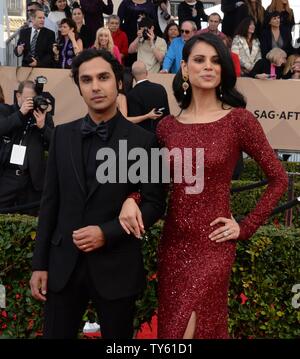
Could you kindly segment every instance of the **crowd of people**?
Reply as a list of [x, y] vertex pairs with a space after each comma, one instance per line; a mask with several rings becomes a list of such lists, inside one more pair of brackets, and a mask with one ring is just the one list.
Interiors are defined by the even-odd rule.
[[[237, 74], [259, 78], [299, 78], [300, 68], [299, 57], [289, 41], [294, 18], [287, 0], [273, 1], [265, 11], [259, 1], [222, 1], [224, 16], [222, 32], [218, 28], [221, 22], [220, 14], [206, 15], [201, 1], [184, 0], [179, 7], [179, 26], [172, 20], [169, 1], [123, 0], [117, 10], [111, 1], [79, 1], [53, 0], [28, 3], [29, 23], [21, 31], [15, 54], [23, 57], [23, 66], [69, 68], [87, 108], [87, 116], [54, 128], [51, 116], [35, 108], [36, 84], [28, 80], [19, 85], [15, 106], [0, 104], [0, 134], [3, 147], [5, 137], [10, 145], [0, 178], [0, 207], [17, 200], [11, 193], [22, 193], [29, 182], [40, 192], [40, 182], [35, 183], [36, 163], [30, 149], [33, 145], [42, 167], [42, 149], [50, 146], [33, 260], [33, 272], [30, 283], [32, 296], [45, 303], [44, 337], [49, 338], [73, 338], [77, 335], [81, 319], [88, 302], [92, 300], [98, 314], [103, 338], [132, 338], [135, 300], [144, 287], [144, 278], [141, 242], [136, 239], [165, 213], [167, 192], [169, 198], [162, 239], [159, 244], [158, 261], [159, 294], [158, 323], [158, 338], [208, 338], [213, 339], [228, 338], [227, 312], [228, 286], [238, 240], [247, 240], [266, 220], [287, 187], [287, 175], [256, 119], [246, 108], [246, 100], [235, 87]], [[168, 151], [193, 149], [187, 174], [181, 172], [180, 181], [172, 180], [169, 188], [161, 179], [150, 181], [130, 180], [133, 171], [126, 167], [126, 181], [99, 182], [98, 171], [105, 159], [97, 154], [99, 149], [107, 148], [118, 154], [110, 164], [121, 172], [123, 161], [131, 158], [130, 151], [139, 148], [148, 156], [162, 147]], [[237, 163], [243, 151], [253, 157], [262, 168], [268, 180], [268, 186], [256, 207], [239, 223], [232, 217], [230, 207], [230, 183]], [[148, 73], [174, 73], [173, 92], [181, 110], [178, 115], [170, 114], [166, 89], [148, 80]], [[202, 187], [197, 181], [199, 148], [204, 150]], [[146, 161], [141, 169], [152, 175], [154, 171], [153, 163]], [[175, 155], [167, 162], [175, 168], [172, 177], [176, 176]], [[121, 153], [118, 147], [124, 139], [128, 145]], [[201, 20], [209, 22], [207, 29], [201, 29]], [[132, 77], [137, 81], [135, 87], [131, 89]], [[109, 15], [106, 25], [102, 14]], [[106, 177], [107, 169], [100, 176]]]
[[[72, 59], [81, 51], [92, 47], [109, 49], [121, 64], [130, 67], [135, 60], [144, 61], [148, 72], [174, 73], [178, 71], [184, 43], [196, 33], [212, 33], [221, 38], [230, 50], [235, 63], [237, 76], [278, 79], [298, 78], [299, 73], [298, 66], [289, 65], [300, 56], [299, 50], [300, 46], [293, 46], [291, 32], [295, 23], [293, 11], [290, 7], [288, 0], [270, 0], [270, 5], [264, 10], [260, 0], [222, 1], [221, 6], [224, 16], [223, 21], [219, 13], [206, 14], [202, 2], [197, 0], [183, 0], [178, 7], [177, 21], [171, 14], [169, 0], [123, 0], [116, 10], [112, 1], [96, 1], [39, 0], [27, 3], [28, 17], [25, 27], [21, 29], [18, 44], [15, 50], [16, 56], [23, 56], [22, 66], [39, 67], [71, 68]], [[268, 61], [270, 51], [275, 48], [281, 48], [285, 53], [285, 61], [273, 65], [279, 68], [275, 72], [271, 65], [264, 67], [265, 73], [257, 72], [262, 66], [254, 66], [262, 59]], [[203, 21], [209, 25], [204, 29], [200, 29]], [[104, 14], [109, 17], [104, 22]]]

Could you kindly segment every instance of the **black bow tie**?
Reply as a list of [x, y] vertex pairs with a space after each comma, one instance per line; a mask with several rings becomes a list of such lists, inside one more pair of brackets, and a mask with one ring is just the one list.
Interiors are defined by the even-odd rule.
[[89, 120], [87, 119], [86, 119], [82, 122], [81, 131], [83, 138], [85, 138], [93, 135], [96, 134], [100, 137], [102, 141], [106, 142], [108, 138], [108, 127], [106, 122], [102, 122], [97, 125], [98, 126], [93, 126]]

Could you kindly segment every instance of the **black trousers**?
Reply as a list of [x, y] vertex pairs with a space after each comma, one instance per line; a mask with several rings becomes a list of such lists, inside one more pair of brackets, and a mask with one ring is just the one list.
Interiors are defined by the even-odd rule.
[[[3, 170], [0, 176], [0, 209], [13, 207], [17, 205], [21, 205], [30, 203], [35, 202], [40, 200], [42, 192], [34, 189], [28, 172], [22, 173], [24, 174], [17, 175], [16, 169], [8, 168]], [[28, 209], [28, 210], [18, 212], [35, 216], [38, 212], [38, 208]]]
[[100, 297], [95, 289], [91, 278], [89, 274], [89, 270], [85, 254], [83, 254], [78, 261], [78, 263], [66, 287], [59, 293], [48, 292], [45, 307], [44, 338], [49, 339], [68, 339], [77, 338], [84, 313], [90, 300], [92, 301], [98, 316], [102, 338], [107, 339], [131, 339], [133, 336], [133, 324], [136, 296], [114, 300], [108, 300]]

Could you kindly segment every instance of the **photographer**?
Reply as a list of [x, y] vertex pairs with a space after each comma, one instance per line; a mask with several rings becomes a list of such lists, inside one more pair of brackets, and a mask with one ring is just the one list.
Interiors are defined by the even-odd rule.
[[[17, 105], [8, 105], [0, 104], [0, 209], [14, 206], [18, 204], [30, 203], [39, 200], [42, 192], [45, 172], [45, 163], [44, 150], [48, 149], [54, 124], [51, 115], [42, 109], [43, 97], [36, 97], [36, 83], [29, 81], [20, 82], [16, 95], [17, 99]], [[32, 211], [27, 213], [32, 214], [36, 213]]]
[[164, 58], [165, 54], [167, 50], [167, 45], [165, 40], [155, 35], [155, 30], [154, 23], [151, 18], [142, 18], [139, 24], [139, 28], [136, 39], [130, 44], [128, 51], [129, 55], [137, 52], [137, 60], [145, 63], [148, 72], [157, 73], [160, 71], [161, 64]]

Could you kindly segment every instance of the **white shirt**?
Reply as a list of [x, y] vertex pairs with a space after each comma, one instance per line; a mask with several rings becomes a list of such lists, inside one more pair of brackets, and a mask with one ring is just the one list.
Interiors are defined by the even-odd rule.
[[34, 36], [35, 30], [37, 30], [39, 35], [40, 29], [35, 29], [32, 27], [31, 35], [30, 40], [30, 44], [32, 41]]

